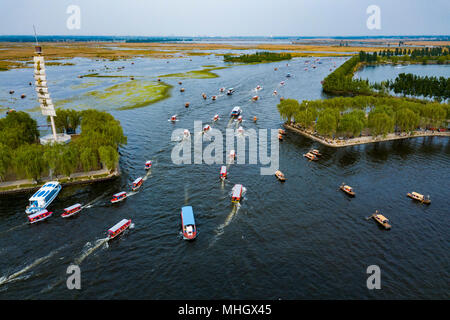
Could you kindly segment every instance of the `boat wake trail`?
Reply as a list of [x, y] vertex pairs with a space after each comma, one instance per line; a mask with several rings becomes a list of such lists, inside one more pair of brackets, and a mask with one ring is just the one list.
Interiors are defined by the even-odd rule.
[[11, 231], [15, 230], [28, 224], [29, 223], [25, 222], [21, 224], [13, 227], [5, 231], [0, 232], [0, 236], [2, 234], [5, 234]]
[[86, 249], [84, 249], [82, 253], [79, 257], [74, 260], [74, 264], [79, 265], [92, 253], [103, 245], [107, 248], [108, 247], [108, 243], [107, 242], [109, 238], [105, 238], [99, 239], [95, 241], [94, 245], [93, 245], [89, 242], [85, 244]]
[[47, 255], [43, 257], [39, 258], [19, 271], [13, 274], [8, 276], [4, 276], [0, 277], [0, 286], [7, 283], [17, 280], [21, 279], [23, 279], [18, 277], [25, 273], [29, 270], [38, 265], [48, 260], [49, 259], [58, 252], [61, 248], [60, 248], [51, 252]]
[[89, 202], [80, 208], [82, 209], [94, 207], [92, 206], [99, 200], [104, 197], [107, 193], [103, 193], [103, 194], [98, 197], [97, 197], [93, 200]]
[[215, 236], [212, 240], [209, 245], [209, 247], [212, 247], [214, 244], [224, 232], [224, 230], [231, 222], [237, 214], [240, 208], [240, 204], [236, 204], [228, 215], [225, 221], [220, 225], [219, 225], [215, 231]]
[[149, 169], [143, 178], [143, 181], [146, 181], [151, 174], [151, 169]]

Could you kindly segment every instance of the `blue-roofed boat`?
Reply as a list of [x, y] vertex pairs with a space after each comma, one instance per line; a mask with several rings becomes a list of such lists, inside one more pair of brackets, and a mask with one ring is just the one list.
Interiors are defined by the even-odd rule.
[[190, 206], [186, 206], [181, 208], [181, 214], [182, 228], [183, 238], [187, 240], [192, 240], [196, 238], [197, 233], [194, 216], [192, 207]]
[[59, 182], [55, 181], [51, 181], [53, 182], [48, 182], [41, 187], [29, 200], [29, 205], [26, 209], [25, 212], [29, 215], [43, 210], [55, 199], [62, 188]]

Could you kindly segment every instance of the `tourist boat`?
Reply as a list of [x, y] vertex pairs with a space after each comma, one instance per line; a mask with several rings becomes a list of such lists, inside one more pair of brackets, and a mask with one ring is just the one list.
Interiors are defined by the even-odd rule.
[[243, 190], [243, 186], [240, 184], [235, 184], [232, 190], [232, 194], [231, 201], [234, 203], [239, 203], [241, 200]]
[[344, 184], [343, 182], [341, 186], [340, 185], [340, 190], [341, 190], [347, 194], [353, 197], [355, 196], [355, 192], [354, 192], [352, 187], [349, 186]]
[[214, 94], [212, 97], [213, 102], [215, 99], [216, 101], [216, 96]]
[[186, 138], [190, 136], [190, 131], [186, 129], [184, 131], [184, 137], [186, 137]]
[[314, 149], [309, 152], [317, 156], [321, 156], [322, 154], [316, 149]]
[[28, 216], [29, 223], [31, 224], [42, 221], [46, 219], [51, 216], [53, 212], [49, 212], [48, 210], [44, 209], [42, 210], [41, 210]]
[[61, 217], [66, 218], [70, 217], [79, 212], [82, 210], [82, 205], [78, 203], [64, 209], [64, 213], [61, 214]]
[[227, 95], [232, 95], [234, 92], [235, 91], [234, 88], [231, 88], [227, 91]]
[[230, 117], [236, 117], [240, 115], [241, 111], [240, 107], [237, 106], [233, 108], [230, 115], [232, 116]]
[[278, 179], [279, 181], [284, 182], [286, 180], [284, 174], [279, 170], [278, 169], [275, 173], [275, 175]]
[[171, 116], [171, 119], [169, 119], [173, 122], [177, 120], [177, 116], [175, 115]]
[[147, 170], [151, 169], [152, 165], [152, 161], [150, 160], [146, 162], [145, 165], [145, 170]]
[[231, 150], [230, 152], [230, 156], [229, 154], [230, 158], [235, 159], [236, 158], [236, 154], [235, 150]]
[[220, 115], [216, 114], [213, 119], [213, 121], [215, 121], [219, 120], [219, 116]]
[[203, 129], [204, 134], [205, 133], [210, 130], [210, 126], [209, 125], [205, 125]]
[[142, 186], [143, 182], [143, 178], [141, 177], [138, 178], [133, 182], [131, 187], [132, 191], [136, 191], [137, 190]]
[[429, 195], [426, 199], [425, 196], [416, 192], [411, 192], [413, 193], [407, 193], [407, 196], [413, 199], [422, 202], [420, 203], [429, 204], [431, 203], [430, 197], [429, 199]]
[[221, 166], [220, 175], [220, 179], [224, 180], [225, 179], [227, 178], [227, 170], [226, 166]]
[[123, 191], [115, 194], [114, 193], [112, 200], [111, 198], [111, 203], [114, 203], [112, 204], [122, 201], [127, 198], [127, 193]]
[[391, 229], [391, 225], [389, 224], [389, 220], [384, 216], [378, 213], [378, 209], [375, 214], [372, 215], [373, 219], [386, 229], [388, 230]]
[[253, 96], [252, 99], [254, 101], [256, 101], [260, 98], [257, 96]]
[[59, 182], [55, 181], [45, 183], [29, 200], [29, 204], [25, 211], [27, 214], [31, 214], [35, 213], [44, 209], [55, 199], [62, 188]]
[[206, 101], [207, 97], [205, 93], [204, 93], [202, 93], [203, 100], [204, 98]]
[[127, 219], [122, 219], [122, 220], [108, 230], [108, 240], [114, 239], [116, 237], [122, 233], [127, 229], [129, 228], [131, 224], [131, 220]]
[[305, 154], [304, 153], [304, 157], [308, 158], [309, 160], [316, 161], [318, 160], [317, 156], [309, 152]]
[[239, 116], [238, 116], [237, 120], [238, 122], [242, 122], [243, 118], [241, 115]]
[[192, 240], [196, 238], [197, 233], [194, 216], [192, 207], [190, 206], [185, 206], [181, 208], [181, 217], [182, 227], [183, 239], [188, 240]]

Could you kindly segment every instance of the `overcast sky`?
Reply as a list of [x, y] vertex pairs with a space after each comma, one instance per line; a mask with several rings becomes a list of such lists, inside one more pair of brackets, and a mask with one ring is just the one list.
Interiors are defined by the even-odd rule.
[[[128, 35], [151, 36], [362, 36], [385, 35], [450, 35], [450, 0], [263, 0], [82, 0], [0, 0], [0, 35], [28, 35], [33, 33], [33, 23], [41, 35]], [[366, 22], [370, 15], [365, 12], [370, 5], [377, 5], [380, 9], [381, 29], [368, 29]], [[66, 24], [70, 14], [65, 12], [70, 5], [77, 5], [80, 9], [80, 29], [69, 29]]]

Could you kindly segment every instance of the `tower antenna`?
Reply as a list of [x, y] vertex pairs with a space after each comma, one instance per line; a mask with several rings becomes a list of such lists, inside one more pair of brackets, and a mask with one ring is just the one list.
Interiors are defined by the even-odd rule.
[[37, 47], [39, 45], [38, 42], [36, 29], [34, 24], [33, 26], [35, 38], [36, 44]]

